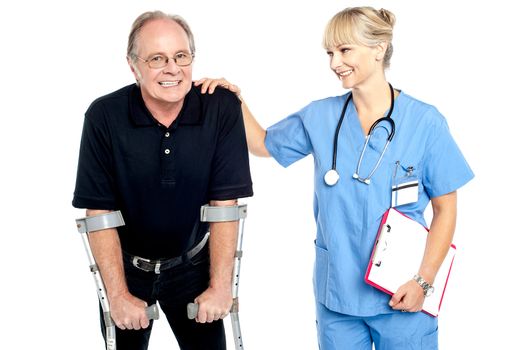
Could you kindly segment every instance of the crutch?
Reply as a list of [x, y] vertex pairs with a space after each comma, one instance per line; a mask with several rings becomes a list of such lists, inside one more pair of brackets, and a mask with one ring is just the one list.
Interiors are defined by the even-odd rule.
[[[239, 307], [238, 292], [240, 268], [242, 253], [242, 244], [244, 229], [244, 221], [247, 215], [247, 204], [230, 206], [213, 206], [205, 205], [201, 207], [201, 222], [215, 222], [240, 221], [239, 224], [236, 250], [234, 258], [233, 279], [232, 284], [233, 304], [230, 311], [230, 316], [232, 323], [232, 327], [236, 349], [244, 350], [239, 319]], [[187, 307], [188, 315], [188, 319], [195, 319], [198, 312], [198, 304], [193, 303], [189, 303]]]
[[[120, 211], [114, 211], [112, 212], [76, 219], [77, 227], [78, 231], [81, 235], [88, 258], [90, 266], [90, 270], [93, 275], [99, 300], [103, 313], [103, 317], [106, 329], [106, 350], [117, 350], [116, 340], [115, 325], [111, 317], [109, 303], [103, 281], [90, 246], [88, 237], [89, 233], [121, 226], [125, 224]], [[159, 317], [158, 305], [154, 304], [147, 307], [146, 311], [148, 318], [157, 320]]]

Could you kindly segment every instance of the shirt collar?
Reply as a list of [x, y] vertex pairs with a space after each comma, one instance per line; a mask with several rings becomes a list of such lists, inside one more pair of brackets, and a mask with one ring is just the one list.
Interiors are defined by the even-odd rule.
[[[176, 120], [178, 125], [198, 125], [202, 123], [203, 116], [202, 113], [202, 97], [198, 89], [193, 85], [191, 89], [184, 98], [183, 106]], [[140, 88], [135, 83], [131, 87], [129, 102], [130, 117], [133, 123], [138, 126], [150, 126], [158, 124], [155, 119], [147, 108], [142, 97]]]

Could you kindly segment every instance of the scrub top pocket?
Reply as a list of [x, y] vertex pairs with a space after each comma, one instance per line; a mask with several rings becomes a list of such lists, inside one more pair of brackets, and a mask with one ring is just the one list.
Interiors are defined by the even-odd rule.
[[323, 304], [326, 304], [327, 293], [328, 285], [329, 263], [329, 254], [327, 250], [315, 244], [315, 257], [316, 259], [315, 268], [314, 285], [316, 300]]
[[421, 193], [422, 189], [421, 169], [420, 164], [411, 164], [408, 162], [397, 161], [394, 166], [391, 190], [391, 206], [396, 207], [417, 202]]

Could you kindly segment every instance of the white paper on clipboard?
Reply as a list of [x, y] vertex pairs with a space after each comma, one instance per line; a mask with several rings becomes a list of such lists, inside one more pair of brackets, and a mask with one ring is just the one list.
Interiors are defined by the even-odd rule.
[[[428, 229], [395, 209], [391, 208], [384, 214], [365, 278], [367, 283], [391, 295], [395, 293], [399, 287], [407, 282], [417, 273], [423, 258], [428, 233]], [[435, 278], [433, 285], [435, 289], [433, 294], [424, 300], [423, 311], [433, 316], [438, 316], [454, 258], [457, 248], [452, 244]]]

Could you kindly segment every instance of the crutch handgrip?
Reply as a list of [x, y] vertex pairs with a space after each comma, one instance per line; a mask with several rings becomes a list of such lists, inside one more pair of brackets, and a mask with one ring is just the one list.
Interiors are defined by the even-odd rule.
[[197, 303], [188, 303], [187, 306], [187, 315], [189, 319], [195, 319], [197, 316], [198, 311], [199, 307]]
[[159, 318], [159, 310], [157, 304], [152, 304], [146, 308], [146, 314], [149, 320], [158, 320]]
[[[188, 303], [187, 306], [187, 315], [189, 319], [196, 319], [199, 308], [199, 305], [196, 303]], [[238, 312], [239, 307], [238, 300], [237, 298], [233, 300], [233, 304], [231, 310], [231, 312]]]

